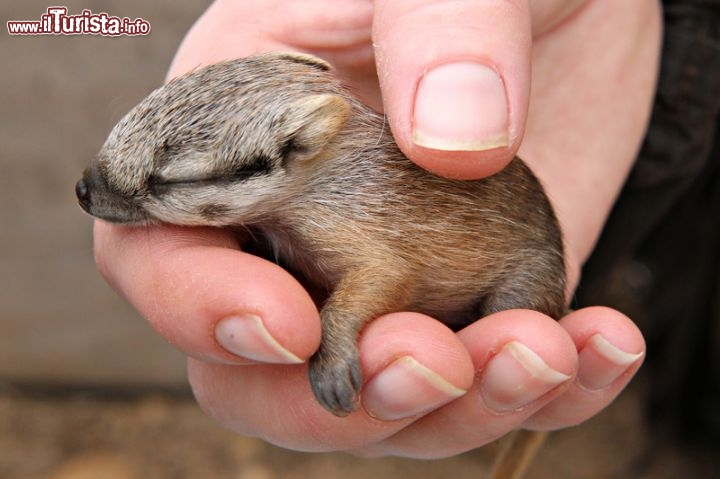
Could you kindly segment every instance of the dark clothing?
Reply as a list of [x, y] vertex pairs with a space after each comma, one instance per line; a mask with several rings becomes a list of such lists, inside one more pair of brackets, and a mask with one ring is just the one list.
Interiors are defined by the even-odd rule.
[[664, 1], [665, 30], [659, 85], [647, 136], [633, 170], [612, 212], [596, 249], [583, 270], [583, 277], [576, 299], [577, 306], [604, 304], [616, 307], [637, 321], [648, 342], [648, 355], [644, 373], [649, 375], [651, 384], [649, 414], [652, 424], [666, 427], [687, 437], [720, 440], [720, 0], [676, 1]]

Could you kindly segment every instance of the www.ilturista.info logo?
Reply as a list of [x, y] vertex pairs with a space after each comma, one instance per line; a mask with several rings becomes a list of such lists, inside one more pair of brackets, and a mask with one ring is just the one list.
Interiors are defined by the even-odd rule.
[[80, 15], [67, 15], [67, 7], [48, 7], [46, 14], [41, 15], [41, 21], [7, 21], [8, 31], [11, 35], [58, 35], [62, 34], [66, 35], [87, 34], [109, 36], [132, 35], [146, 35], [150, 33], [151, 26], [148, 22], [140, 18], [133, 20], [126, 17], [122, 18], [111, 16], [106, 13], [93, 14], [90, 10], [84, 9]]

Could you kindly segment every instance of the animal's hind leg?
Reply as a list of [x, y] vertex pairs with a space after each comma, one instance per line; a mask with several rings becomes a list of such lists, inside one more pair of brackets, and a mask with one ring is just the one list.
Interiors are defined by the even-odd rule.
[[539, 284], [532, 284], [528, 281], [507, 281], [496, 286], [485, 297], [480, 305], [480, 315], [485, 316], [496, 312], [513, 309], [527, 309], [541, 312], [555, 319], [559, 319], [566, 314], [567, 308], [565, 298], [565, 283], [564, 278], [547, 278], [547, 282]]

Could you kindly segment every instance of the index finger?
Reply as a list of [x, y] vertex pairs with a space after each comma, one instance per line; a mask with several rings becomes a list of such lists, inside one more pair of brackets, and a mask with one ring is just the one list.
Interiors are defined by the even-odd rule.
[[298, 363], [309, 357], [318, 348], [320, 337], [320, 322], [314, 302], [302, 286], [288, 273], [277, 265], [240, 251], [238, 242], [230, 231], [211, 228], [184, 228], [171, 226], [127, 227], [95, 221], [95, 252], [99, 269], [110, 285], [133, 305], [165, 339], [188, 355], [205, 361], [237, 364], [249, 360], [271, 363]]

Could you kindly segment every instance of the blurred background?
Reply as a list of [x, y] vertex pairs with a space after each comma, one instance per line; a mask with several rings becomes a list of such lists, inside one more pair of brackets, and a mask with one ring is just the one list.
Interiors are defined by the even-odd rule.
[[[442, 461], [425, 462], [399, 459], [362, 460], [342, 454], [304, 454], [285, 451], [253, 439], [239, 437], [213, 424], [197, 408], [186, 383], [184, 358], [150, 330], [146, 323], [104, 284], [93, 264], [91, 220], [75, 205], [74, 184], [86, 164], [99, 149], [113, 124], [152, 89], [160, 85], [178, 43], [209, 1], [74, 0], [63, 3], [73, 15], [83, 10], [148, 21], [153, 29], [148, 36], [107, 38], [99, 36], [10, 36], [5, 26], [8, 20], [38, 20], [51, 4], [6, 0], [0, 4], [0, 63], [4, 72], [0, 77], [0, 478], [189, 478], [362, 477], [389, 478], [482, 477], [498, 445]], [[642, 374], [618, 401], [602, 414], [582, 426], [554, 434], [529, 474], [529, 478], [635, 478], [720, 477], [720, 465], [710, 452], [650, 438], [643, 416], [644, 381]]]

